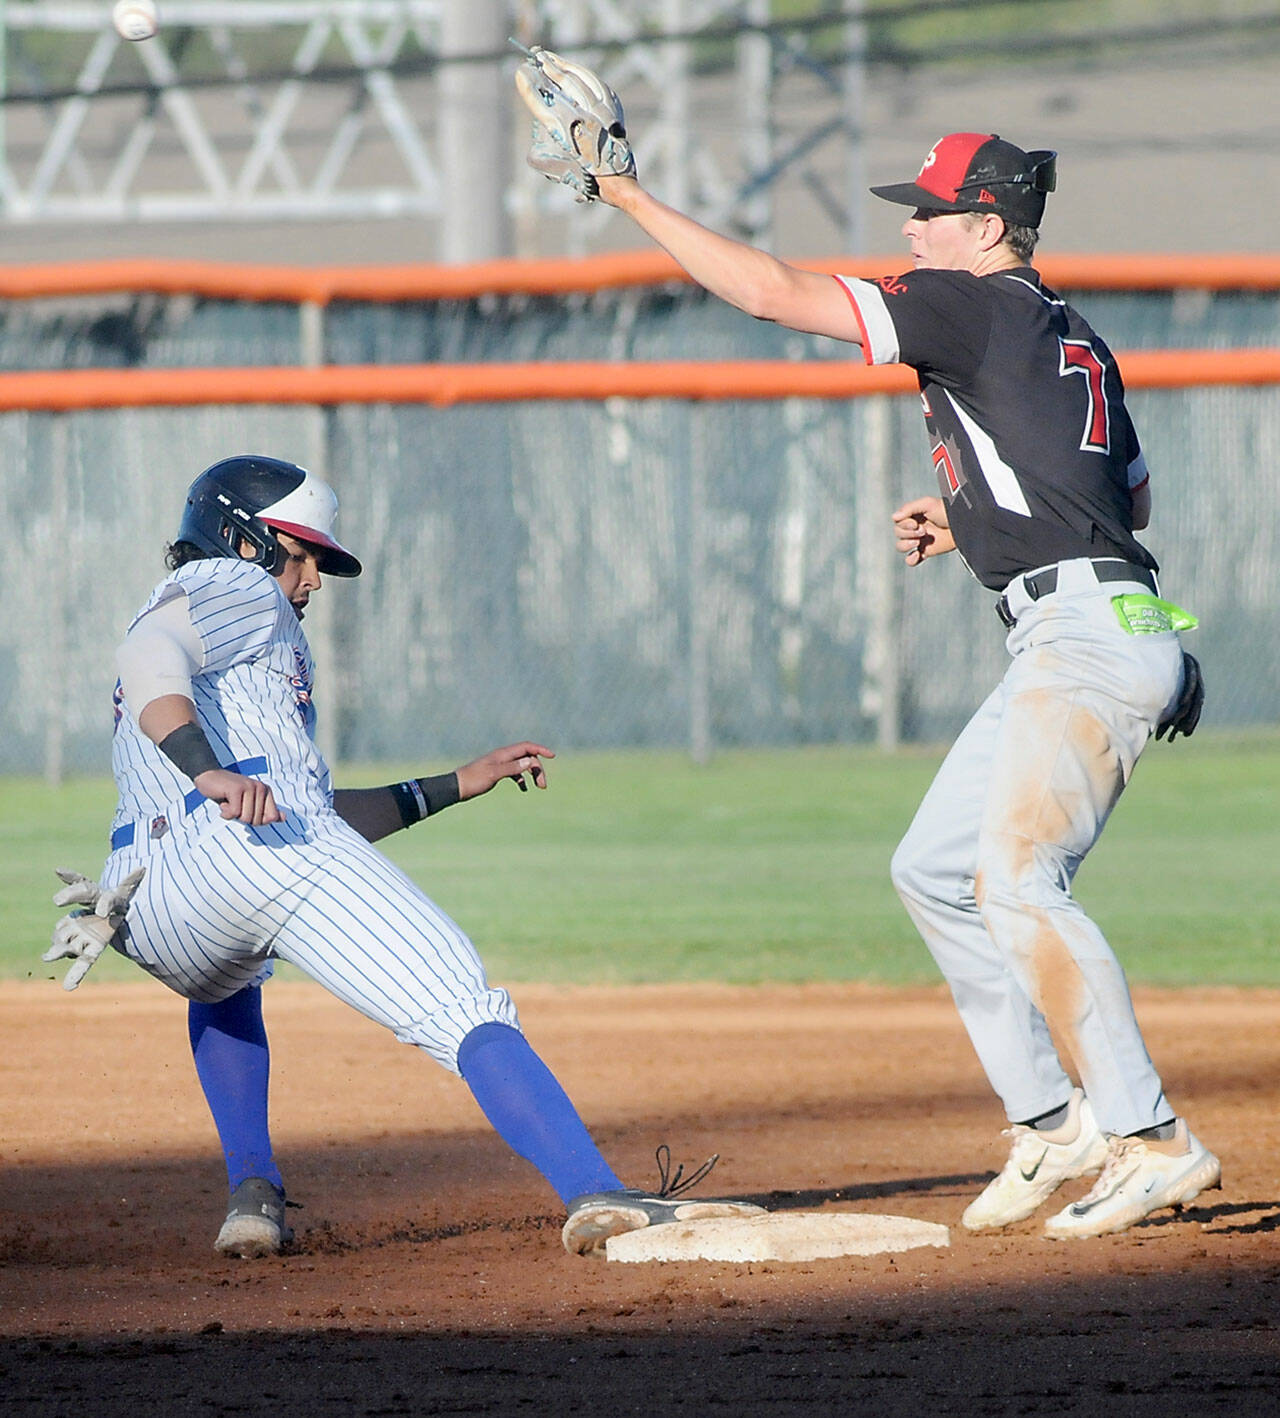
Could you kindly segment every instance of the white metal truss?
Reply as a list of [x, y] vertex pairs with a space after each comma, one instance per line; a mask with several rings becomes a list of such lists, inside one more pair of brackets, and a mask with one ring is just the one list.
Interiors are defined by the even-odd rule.
[[[816, 147], [856, 129], [849, 78], [812, 62], [803, 43], [766, 32], [772, 0], [161, 0], [161, 33], [142, 44], [121, 40], [109, 24], [109, 1], [0, 0], [5, 46], [0, 86], [8, 95], [0, 120], [0, 221], [73, 223], [422, 217], [445, 219], [441, 247], [474, 247], [474, 231], [505, 228], [503, 212], [532, 220], [573, 207], [566, 189], [531, 181], [522, 164], [526, 131], [515, 106], [492, 101], [518, 57], [501, 53], [503, 34], [560, 49], [597, 67], [625, 97], [645, 179], [677, 206], [713, 225], [767, 244], [771, 235], [773, 194], [783, 171], [802, 169]], [[828, 98], [805, 131], [775, 136], [773, 92], [778, 75], [802, 69], [820, 73]], [[487, 124], [514, 159], [478, 182], [474, 168], [486, 150], [469, 142]], [[717, 46], [733, 63], [702, 73], [700, 31], [750, 27]], [[458, 32], [485, 35], [479, 54], [463, 45], [462, 62], [451, 67]], [[565, 222], [566, 245], [587, 241], [588, 225]], [[459, 93], [474, 97], [460, 128], [455, 110]], [[828, 192], [819, 198], [835, 213], [848, 196]], [[477, 208], [470, 228], [457, 215], [467, 202]], [[493, 21], [478, 27], [457, 17], [482, 13]], [[475, 75], [474, 89], [452, 81], [459, 71]], [[851, 18], [861, 11], [861, 0], [847, 0]]]
[[[440, 175], [413, 112], [416, 86], [427, 91], [426, 73], [401, 79], [392, 67], [407, 53], [437, 54], [441, 0], [162, 0], [162, 29], [155, 38], [136, 44], [120, 39], [110, 25], [108, 5], [10, 3], [5, 7], [9, 66], [22, 57], [18, 36], [42, 31], [59, 35], [61, 57], [83, 54], [72, 85], [43, 102], [15, 103], [10, 83], [0, 167], [0, 198], [9, 221], [235, 220], [248, 218], [433, 215], [440, 210]], [[184, 73], [182, 52], [199, 31], [208, 46], [203, 60], [229, 82], [210, 83]], [[282, 59], [271, 80], [255, 80], [248, 58], [269, 34]], [[322, 67], [347, 71], [338, 84], [319, 74]]]

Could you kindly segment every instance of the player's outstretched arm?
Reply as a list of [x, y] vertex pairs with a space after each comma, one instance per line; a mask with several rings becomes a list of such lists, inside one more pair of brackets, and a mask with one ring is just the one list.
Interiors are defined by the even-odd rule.
[[847, 295], [834, 277], [797, 268], [759, 249], [715, 232], [650, 195], [634, 177], [599, 177], [600, 199], [629, 216], [645, 233], [672, 256], [700, 286], [752, 316], [805, 332], [822, 334], [861, 345], [861, 331]]
[[897, 550], [904, 553], [908, 567], [918, 565], [926, 558], [944, 554], [955, 549], [955, 542], [949, 527], [945, 504], [940, 497], [919, 497], [904, 504], [892, 514]]
[[535, 121], [529, 164], [551, 180], [570, 186], [580, 202], [602, 201], [626, 213], [705, 289], [752, 315], [797, 329], [861, 343], [860, 329], [847, 296], [833, 278], [793, 267], [758, 249], [718, 234], [652, 197], [636, 181], [636, 164], [621, 102], [610, 86], [590, 69], [535, 44], [515, 75], [517, 92]]
[[546, 789], [547, 779], [543, 759], [556, 756], [548, 747], [524, 740], [490, 752], [450, 773], [375, 788], [335, 790], [333, 801], [336, 813], [371, 843], [410, 826], [457, 803], [483, 795], [505, 779], [512, 779], [522, 791], [527, 791], [526, 775], [538, 788]]

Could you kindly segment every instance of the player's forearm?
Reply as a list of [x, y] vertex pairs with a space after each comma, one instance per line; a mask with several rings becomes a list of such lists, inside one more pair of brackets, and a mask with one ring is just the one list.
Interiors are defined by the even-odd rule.
[[401, 829], [403, 825], [396, 802], [389, 787], [335, 790], [333, 798], [334, 809], [352, 828], [368, 841], [375, 842]]
[[202, 775], [221, 772], [216, 753], [199, 724], [194, 702], [183, 695], [169, 693], [152, 700], [138, 714], [138, 727], [160, 750], [208, 796], [225, 796]]
[[756, 318], [770, 318], [768, 291], [783, 280], [780, 263], [770, 255], [715, 232], [652, 197], [635, 182], [627, 179], [604, 180], [602, 188], [647, 234], [662, 247], [704, 288]]
[[375, 842], [409, 826], [459, 801], [457, 774], [446, 774], [435, 777], [407, 780], [403, 783], [363, 789], [339, 789], [334, 792], [333, 808], [344, 821], [368, 841]]
[[833, 277], [796, 268], [761, 250], [715, 232], [656, 199], [631, 178], [599, 178], [602, 197], [630, 217], [686, 270], [696, 283], [752, 316], [800, 330], [826, 334], [857, 343], [861, 341], [856, 319]]

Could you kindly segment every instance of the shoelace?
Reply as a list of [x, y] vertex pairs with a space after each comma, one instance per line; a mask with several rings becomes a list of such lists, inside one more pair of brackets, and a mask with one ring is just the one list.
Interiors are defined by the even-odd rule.
[[1003, 1130], [1001, 1135], [1011, 1140], [1006, 1166], [1018, 1161], [1021, 1154], [1027, 1150], [1025, 1144], [1029, 1140], [1034, 1144], [1038, 1136], [1035, 1130], [1024, 1124], [1015, 1124]]
[[661, 1198], [673, 1197], [681, 1194], [692, 1188], [707, 1177], [719, 1160], [719, 1154], [714, 1154], [696, 1168], [690, 1176], [685, 1178], [682, 1164], [677, 1165], [673, 1176], [671, 1172], [671, 1156], [669, 1147], [665, 1143], [658, 1146], [655, 1156], [659, 1170], [659, 1187], [655, 1194]]
[[1142, 1146], [1140, 1140], [1135, 1138], [1114, 1136], [1108, 1139], [1108, 1153], [1101, 1172], [1087, 1195], [1081, 1199], [1081, 1203], [1092, 1200], [1097, 1196], [1105, 1195], [1116, 1174], [1125, 1164], [1130, 1154]]

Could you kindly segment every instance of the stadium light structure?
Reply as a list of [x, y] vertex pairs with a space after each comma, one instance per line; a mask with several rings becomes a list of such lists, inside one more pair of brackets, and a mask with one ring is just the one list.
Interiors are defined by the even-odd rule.
[[[824, 68], [804, 49], [806, 38], [777, 31], [768, 0], [638, 0], [623, 7], [609, 0], [468, 0], [464, 7], [447, 0], [163, 0], [159, 35], [133, 44], [114, 33], [107, 3], [1, 0], [8, 33], [0, 95], [0, 221], [17, 225], [420, 218], [438, 223], [431, 259], [478, 259], [512, 254], [515, 228], [568, 204], [568, 193], [530, 180], [522, 165], [526, 132], [502, 97], [518, 57], [501, 36], [541, 42], [596, 65], [627, 99], [647, 179], [679, 206], [757, 242], [769, 240], [777, 179], [823, 144], [856, 129], [847, 69]], [[822, 75], [835, 108], [778, 144], [771, 101], [777, 74], [796, 64]], [[851, 199], [834, 192], [826, 205], [834, 211]], [[691, 145], [691, 124], [706, 136]], [[862, 0], [843, 11], [857, 19]]]

